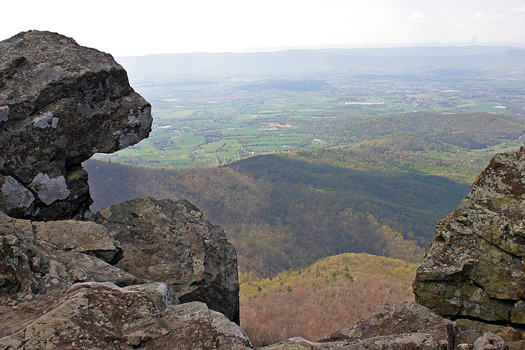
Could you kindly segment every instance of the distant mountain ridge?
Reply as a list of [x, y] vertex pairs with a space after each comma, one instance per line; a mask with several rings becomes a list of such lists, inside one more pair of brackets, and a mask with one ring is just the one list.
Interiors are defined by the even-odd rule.
[[495, 66], [499, 66], [508, 71], [525, 69], [525, 49], [509, 46], [445, 46], [443, 47], [416, 47], [337, 49], [311, 49], [247, 53], [198, 53], [176, 54], [160, 54], [141, 56], [121, 57], [117, 59], [125, 68], [132, 79], [154, 78], [160, 81], [174, 78], [183, 79], [208, 79], [232, 77], [288, 76], [319, 74], [352, 74], [358, 70], [368, 70], [376, 73], [387, 72], [394, 66], [408, 67], [422, 69], [434, 65], [453, 66], [471, 69], [490, 69]]

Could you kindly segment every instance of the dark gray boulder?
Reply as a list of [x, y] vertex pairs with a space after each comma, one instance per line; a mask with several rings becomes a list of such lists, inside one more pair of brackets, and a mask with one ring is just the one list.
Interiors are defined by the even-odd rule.
[[152, 121], [150, 104], [130, 87], [125, 70], [108, 54], [78, 45], [73, 39], [55, 33], [35, 31], [29, 31], [17, 35], [0, 43], [0, 209], [13, 217], [46, 220], [82, 218], [91, 203], [87, 181], [87, 174], [80, 165], [97, 152], [111, 153], [136, 143], [149, 135]]

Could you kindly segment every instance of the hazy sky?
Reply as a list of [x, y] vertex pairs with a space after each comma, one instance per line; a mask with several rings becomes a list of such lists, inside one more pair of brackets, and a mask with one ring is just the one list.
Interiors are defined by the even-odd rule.
[[444, 43], [525, 43], [525, 0], [191, 0], [179, 1], [143, 0], [139, 1], [101, 0], [80, 1], [44, 0], [23, 0], [3, 2], [0, 23], [0, 40], [29, 29], [49, 30], [73, 37], [80, 44], [108, 52], [116, 56], [141, 55], [157, 53], [236, 51], [252, 51], [260, 48], [321, 45], [326, 46], [342, 45], [365, 46]]

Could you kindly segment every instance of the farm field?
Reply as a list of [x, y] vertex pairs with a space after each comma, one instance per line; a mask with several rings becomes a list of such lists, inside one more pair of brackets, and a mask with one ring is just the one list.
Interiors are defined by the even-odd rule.
[[[233, 69], [231, 73], [188, 78], [174, 73], [159, 78], [150, 73], [130, 68], [130, 80], [133, 87], [151, 103], [154, 122], [150, 138], [132, 147], [111, 155], [97, 155], [96, 158], [137, 165], [172, 168], [216, 167], [255, 155], [316, 149], [357, 147], [364, 140], [357, 127], [367, 120], [381, 121], [381, 117], [392, 115], [416, 115], [432, 112], [442, 115], [485, 113], [502, 116], [525, 116], [525, 80], [519, 78], [524, 71], [504, 71], [486, 68], [478, 70], [452, 69], [445, 70], [439, 65], [417, 65], [408, 70], [399, 63], [391, 64], [372, 74], [367, 67], [356, 65], [351, 72], [329, 67], [320, 73], [320, 67], [313, 66], [298, 73], [293, 71], [278, 75], [273, 71], [253, 73], [237, 72]], [[475, 156], [492, 153], [491, 147], [506, 148], [508, 138], [501, 145], [491, 144], [486, 147], [463, 147], [461, 151], [469, 151], [473, 148], [479, 149]], [[450, 152], [434, 152], [432, 156], [447, 157]]]

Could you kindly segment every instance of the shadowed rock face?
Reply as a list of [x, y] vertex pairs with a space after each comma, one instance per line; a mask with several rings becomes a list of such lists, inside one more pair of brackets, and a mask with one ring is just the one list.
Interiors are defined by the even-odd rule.
[[116, 266], [142, 279], [165, 282], [173, 289], [181, 302], [199, 301], [204, 302], [212, 309], [224, 314], [231, 320], [239, 324], [239, 290], [236, 253], [234, 247], [226, 240], [226, 236], [221, 227], [211, 224], [196, 207], [187, 201], [158, 200], [148, 197], [139, 197], [132, 200], [103, 208], [96, 216], [96, 221], [108, 229], [112, 238], [119, 242], [123, 257], [117, 262]]
[[469, 194], [452, 214], [440, 221], [436, 229], [437, 236], [427, 251], [424, 262], [418, 269], [414, 287], [417, 302], [444, 316], [454, 319], [465, 319], [499, 325], [511, 325], [521, 329], [525, 328], [525, 221], [525, 154], [522, 148], [519, 152], [496, 154], [486, 169], [478, 176]]
[[97, 152], [110, 153], [134, 144], [149, 135], [152, 121], [150, 104], [130, 87], [125, 70], [108, 54], [78, 45], [73, 39], [50, 32], [29, 31], [17, 35], [0, 43], [0, 209], [13, 217], [49, 220], [81, 218], [91, 203], [87, 181], [87, 175], [80, 164]]

